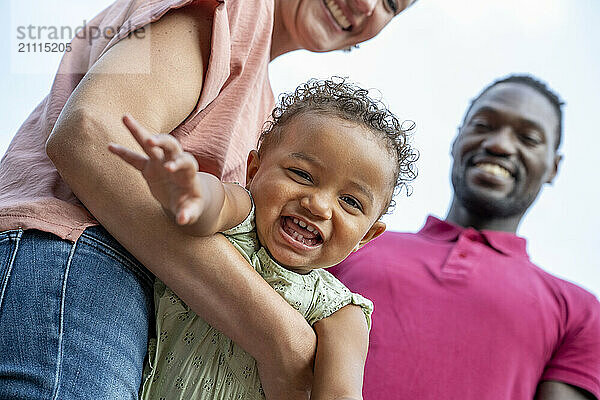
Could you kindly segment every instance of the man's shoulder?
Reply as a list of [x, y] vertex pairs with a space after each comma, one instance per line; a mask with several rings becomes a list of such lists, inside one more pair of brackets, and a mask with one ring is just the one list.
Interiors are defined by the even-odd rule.
[[400, 251], [417, 252], [425, 246], [433, 246], [446, 242], [442, 240], [433, 240], [420, 232], [409, 232], [387, 231], [367, 244], [358, 252], [364, 256], [368, 254], [385, 254], [388, 252], [398, 253]]
[[427, 242], [416, 233], [404, 232], [387, 231], [364, 246], [357, 252], [352, 254], [349, 259], [376, 259], [381, 260], [390, 257], [396, 258], [400, 255], [405, 255], [409, 253], [420, 253], [423, 245]]
[[586, 310], [590, 310], [595, 314], [600, 315], [600, 302], [594, 294], [578, 284], [561, 277], [555, 275], [532, 263], [531, 264], [537, 274], [545, 283], [549, 288], [559, 303], [570, 309]]
[[365, 249], [371, 247], [377, 248], [381, 248], [386, 247], [390, 245], [401, 244], [405, 242], [409, 242], [422, 241], [423, 237], [417, 232], [406, 232], [390, 231], [386, 231], [376, 239], [370, 242], [364, 246]]
[[569, 299], [577, 300], [600, 308], [600, 303], [595, 295], [578, 284], [552, 274], [551, 273], [540, 268], [547, 281], [552, 282], [561, 292], [565, 296]]

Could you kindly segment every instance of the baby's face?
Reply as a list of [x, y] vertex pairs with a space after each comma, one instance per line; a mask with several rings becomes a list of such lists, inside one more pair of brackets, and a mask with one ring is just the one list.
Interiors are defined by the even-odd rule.
[[338, 263], [360, 244], [365, 243], [382, 232], [386, 226], [377, 220], [385, 206], [394, 182], [393, 159], [371, 132], [357, 124], [328, 115], [304, 114], [297, 116], [285, 126], [280, 142], [267, 149], [260, 158], [255, 151], [250, 155], [248, 171], [248, 186], [253, 195], [256, 208], [256, 223], [259, 240], [269, 251], [273, 258], [286, 267], [301, 273], [316, 268], [328, 267]]

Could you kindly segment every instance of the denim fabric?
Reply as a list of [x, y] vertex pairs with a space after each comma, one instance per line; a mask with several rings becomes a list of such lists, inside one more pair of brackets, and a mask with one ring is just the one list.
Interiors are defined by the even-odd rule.
[[49, 233], [33, 230], [13, 230], [0, 233], [0, 399], [137, 399], [150, 327], [153, 326], [153, 276], [141, 265], [100, 226], [87, 229], [76, 243], [63, 240]]

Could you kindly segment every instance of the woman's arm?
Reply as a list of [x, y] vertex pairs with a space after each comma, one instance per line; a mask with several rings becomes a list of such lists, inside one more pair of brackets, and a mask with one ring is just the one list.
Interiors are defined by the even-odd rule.
[[[128, 112], [154, 132], [170, 132], [193, 111], [202, 87], [202, 80], [209, 52], [212, 11], [185, 8], [168, 14], [152, 25], [151, 34], [142, 39], [123, 40], [110, 49], [91, 69], [71, 96], [59, 118], [46, 146], [48, 154], [65, 180], [76, 195], [105, 228], [137, 258], [170, 287], [201, 317], [228, 336], [256, 358], [262, 375], [267, 377], [265, 391], [272, 398], [286, 398], [273, 393], [288, 387], [297, 393], [306, 392], [310, 381], [315, 344], [315, 334], [299, 313], [290, 307], [244, 260], [242, 256], [220, 235], [210, 238], [194, 238], [181, 232], [153, 198], [140, 174], [123, 163], [117, 163], [107, 149], [108, 142], [114, 142], [133, 148], [139, 148], [121, 122], [121, 116]], [[113, 74], [113, 67], [146, 59], [137, 40], [151, 40], [151, 74]]]
[[314, 328], [317, 334], [317, 350], [315, 362], [313, 390], [311, 394], [311, 400], [355, 400], [362, 399], [362, 389], [364, 368], [368, 347], [368, 328], [364, 313], [360, 307], [353, 305], [348, 305], [331, 315], [315, 323]]

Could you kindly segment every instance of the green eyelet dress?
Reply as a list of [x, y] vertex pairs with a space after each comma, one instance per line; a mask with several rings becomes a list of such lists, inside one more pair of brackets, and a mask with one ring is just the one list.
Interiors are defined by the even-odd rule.
[[[227, 337], [201, 319], [166, 286], [157, 280], [155, 284], [155, 296], [157, 337], [149, 345], [149, 361], [145, 368], [141, 399], [146, 400], [184, 400], [231, 400], [235, 399], [254, 400], [264, 400], [255, 360]], [[295, 273], [284, 268], [273, 260], [259, 243], [256, 234], [253, 208], [247, 218], [239, 225], [223, 233], [265, 280], [293, 307], [300, 312], [311, 325], [323, 318], [327, 317], [346, 305], [353, 304], [360, 306], [363, 310], [369, 326], [373, 305], [368, 299], [353, 293], [328, 272], [322, 269], [316, 269], [305, 275]]]

